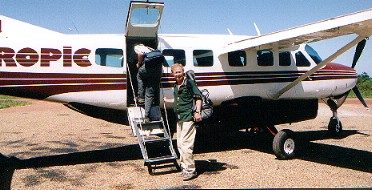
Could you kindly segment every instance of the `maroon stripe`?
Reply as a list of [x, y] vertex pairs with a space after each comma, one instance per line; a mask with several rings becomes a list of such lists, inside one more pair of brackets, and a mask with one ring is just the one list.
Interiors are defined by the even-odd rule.
[[126, 88], [126, 84], [120, 85], [112, 84], [114, 85], [108, 84], [98, 84], [94, 85], [90, 85], [68, 86], [40, 86], [22, 87], [18, 87], [0, 88], [0, 93], [3, 94], [16, 96], [40, 99], [44, 99], [48, 97], [53, 95], [71, 92], [95, 91], [102, 90], [125, 90]]
[[119, 79], [126, 78], [126, 74], [76, 74], [56, 73], [37, 73], [19, 72], [1, 72], [1, 74], [0, 78], [117, 78]]
[[44, 99], [52, 95], [71, 92], [93, 91], [110, 90], [126, 90], [127, 83], [126, 82], [126, 74], [76, 74], [54, 73], [31, 73], [9, 72], [0, 72], [0, 93], [5, 94], [23, 97], [28, 97], [40, 99]]
[[[54, 73], [32, 73], [10, 72], [1, 72], [0, 75], [0, 89], [0, 93], [5, 94], [31, 97], [29, 95], [42, 99], [52, 95], [71, 92], [91, 91], [112, 90], [127, 90], [127, 82], [125, 74], [76, 74]], [[218, 72], [196, 73], [196, 78], [199, 86], [239, 85], [243, 84], [270, 83], [291, 82], [306, 72], [304, 71], [281, 71], [259, 72], [248, 72]], [[330, 64], [330, 65], [318, 71], [304, 81], [310, 81], [338, 79], [357, 79], [357, 73], [351, 68], [337, 64]], [[162, 79], [162, 86], [166, 88], [173, 87], [175, 81], [172, 75], [173, 74], [165, 73]], [[3, 87], [7, 85], [9, 87]]]
[[54, 84], [54, 85], [61, 84], [59, 85], [68, 84], [90, 84], [90, 85], [102, 83], [126, 83], [126, 80], [121, 80], [117, 79], [113, 80], [104, 80], [98, 79], [100, 80], [94, 79], [90, 79], [92, 80], [87, 79], [81, 80], [73, 79], [69, 80], [63, 79], [65, 80], [51, 80], [39, 79], [41, 80], [35, 79], [27, 79], [21, 80], [17, 79], [5, 80], [0, 78], [0, 86], [11, 85], [29, 85], [36, 84], [34, 85], [41, 84], [49, 85]]

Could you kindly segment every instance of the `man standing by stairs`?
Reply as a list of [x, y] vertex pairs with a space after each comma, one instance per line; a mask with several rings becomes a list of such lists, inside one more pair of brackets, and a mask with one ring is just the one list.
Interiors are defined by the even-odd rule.
[[[195, 161], [193, 157], [193, 151], [196, 133], [196, 122], [200, 122], [202, 120], [200, 112], [201, 110], [202, 101], [200, 92], [194, 81], [186, 79], [183, 66], [180, 64], [175, 63], [171, 69], [173, 75], [176, 81], [174, 88], [174, 99], [169, 99], [164, 97], [164, 102], [174, 102], [174, 110], [177, 116], [177, 144], [178, 150], [180, 154], [180, 163], [182, 170], [182, 174], [184, 182], [185, 181], [193, 179], [197, 177], [197, 174], [195, 165]], [[193, 108], [194, 104], [196, 105], [194, 111]]]

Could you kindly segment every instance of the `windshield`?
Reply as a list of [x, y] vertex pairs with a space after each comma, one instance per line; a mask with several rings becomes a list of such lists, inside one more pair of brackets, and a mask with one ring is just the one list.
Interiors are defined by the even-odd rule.
[[318, 63], [322, 62], [322, 59], [319, 55], [311, 46], [307, 45], [305, 46], [305, 50], [310, 56], [316, 64], [320, 64]]

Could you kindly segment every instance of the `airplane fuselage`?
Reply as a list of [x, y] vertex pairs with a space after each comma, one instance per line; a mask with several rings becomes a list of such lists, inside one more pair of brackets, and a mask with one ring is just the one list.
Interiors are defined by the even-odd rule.
[[[54, 32], [28, 24], [2, 17], [4, 27], [9, 19], [15, 26], [29, 28], [30, 35], [20, 34], [9, 32], [4, 28], [0, 35], [0, 93], [9, 95], [39, 99], [71, 104], [87, 105], [103, 108], [119, 110], [125, 110], [134, 103], [133, 91], [136, 92], [136, 56], [132, 48], [137, 42], [146, 43], [163, 51], [166, 59], [163, 69], [164, 74], [162, 79], [161, 90], [162, 96], [172, 97], [174, 81], [169, 67], [177, 61], [185, 66], [185, 70], [195, 70], [198, 87], [208, 89], [216, 106], [236, 100], [248, 102], [252, 98], [258, 98], [267, 101], [279, 101], [272, 97], [281, 89], [307, 71], [316, 66], [321, 59], [311, 47], [305, 44], [295, 46], [285, 49], [262, 50], [259, 48], [237, 51], [226, 54], [220, 54], [217, 47], [221, 47], [229, 42], [249, 38], [249, 36], [217, 35], [160, 35], [156, 38], [135, 38], [122, 35], [92, 34], [87, 35], [81, 34], [77, 35], [63, 34]], [[316, 100], [320, 98], [337, 96], [346, 92], [356, 85], [357, 75], [355, 70], [339, 64], [329, 64], [282, 95], [280, 100]], [[313, 110], [311, 115], [305, 118], [315, 118]]]
[[[79, 102], [101, 107], [124, 110], [127, 106], [126, 90], [132, 87], [127, 79], [128, 71], [125, 63], [134, 64], [129, 55], [125, 57], [126, 48], [125, 37], [120, 35], [61, 35], [60, 39], [51, 43], [42, 37], [22, 42], [23, 46], [16, 45], [12, 39], [1, 40], [0, 54], [1, 76], [1, 93], [54, 101], [65, 103], [74, 102]], [[245, 96], [261, 97], [265, 99], [272, 99], [273, 94], [290, 82], [316, 65], [305, 50], [305, 45], [277, 51], [267, 51], [272, 57], [271, 63], [263, 63], [261, 67], [257, 60], [257, 51], [245, 52], [238, 57], [238, 63], [229, 62], [228, 56], [217, 56], [214, 47], [219, 47], [231, 38], [230, 36], [210, 35], [160, 35], [158, 48], [165, 52], [181, 52], [181, 58], [185, 66], [185, 70], [194, 70], [200, 88], [207, 88], [210, 92], [214, 101], [218, 105], [225, 101]], [[281, 99], [315, 99], [339, 95], [349, 90], [355, 85], [357, 77], [356, 71], [340, 64], [330, 64], [313, 75], [283, 95]], [[172, 77], [170, 73], [170, 67], [164, 65], [164, 75], [162, 84], [165, 96], [172, 96]], [[197, 66], [195, 60], [197, 51], [206, 53], [204, 62]], [[279, 52], [289, 54], [288, 63], [279, 62]], [[107, 60], [104, 65], [99, 58], [106, 55]], [[298, 54], [304, 56], [303, 60], [296, 60], [296, 56], [300, 59]], [[175, 56], [165, 56], [172, 61]], [[298, 63], [307, 59], [308, 63]], [[110, 54], [101, 53], [105, 51]]]

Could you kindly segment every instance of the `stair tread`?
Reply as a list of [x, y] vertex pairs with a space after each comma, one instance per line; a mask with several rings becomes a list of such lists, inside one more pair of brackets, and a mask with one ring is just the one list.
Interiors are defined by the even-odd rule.
[[170, 139], [166, 137], [155, 137], [151, 138], [153, 137], [148, 138], [148, 137], [144, 139], [144, 143], [145, 141], [146, 143], [148, 142], [152, 142], [165, 141]]
[[176, 156], [171, 155], [168, 155], [164, 156], [152, 158], [150, 158], [149, 157], [148, 162], [152, 163], [157, 162], [170, 161], [172, 161], [178, 158], [174, 157]]

